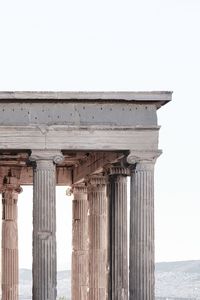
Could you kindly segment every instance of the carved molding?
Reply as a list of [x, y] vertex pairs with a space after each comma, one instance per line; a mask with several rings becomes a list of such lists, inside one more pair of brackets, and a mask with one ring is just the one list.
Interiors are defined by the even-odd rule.
[[119, 166], [111, 166], [111, 167], [107, 169], [107, 174], [110, 175], [120, 175], [129, 176], [130, 174], [130, 170], [127, 168]]
[[86, 194], [87, 192], [87, 186], [83, 183], [79, 183], [81, 184], [77, 184], [73, 185], [72, 190], [72, 191], [74, 195], [74, 200], [76, 200], [76, 197], [80, 198], [82, 194]]
[[34, 162], [43, 161], [52, 161], [56, 164], [57, 164], [61, 163], [64, 159], [64, 157], [61, 151], [57, 150], [32, 150], [31, 157], [30, 155], [29, 160]]
[[152, 126], [148, 128], [139, 128], [136, 126], [129, 128], [121, 126], [94, 126], [84, 126], [86, 127], [63, 125], [48, 125], [48, 133], [44, 135], [38, 127], [32, 125], [30, 126], [0, 126], [0, 139], [1, 149], [31, 149], [37, 151], [40, 149], [47, 151], [47, 149], [60, 149], [69, 151], [70, 150], [78, 150], [82, 149], [82, 151], [95, 150], [93, 151], [117, 150], [122, 151], [130, 149], [156, 149], [158, 144], [158, 133], [159, 135], [158, 127]]
[[[0, 192], [5, 193], [7, 193], [6, 199], [7, 198], [17, 198], [17, 196], [15, 197], [14, 194], [18, 194], [22, 192], [23, 190], [19, 184], [20, 174], [21, 169], [19, 168], [12, 168], [8, 170], [7, 169], [7, 174], [3, 174], [6, 176], [2, 177], [1, 176], [0, 188]], [[9, 195], [10, 193], [10, 197]]]
[[4, 177], [4, 182], [1, 189], [2, 195], [3, 212], [2, 217], [5, 221], [17, 220], [17, 210], [18, 194], [22, 192], [23, 191], [19, 184], [19, 179], [15, 177], [11, 176], [10, 172], [9, 171], [9, 175]]
[[149, 163], [154, 164], [159, 156], [163, 153], [162, 152], [161, 150], [145, 151], [139, 151], [131, 150], [129, 154], [126, 159], [128, 163], [128, 164], [133, 165], [140, 163]]
[[92, 175], [87, 177], [87, 186], [88, 188], [93, 187], [97, 187], [106, 185], [106, 177], [102, 175], [98, 175], [100, 174], [96, 175]]

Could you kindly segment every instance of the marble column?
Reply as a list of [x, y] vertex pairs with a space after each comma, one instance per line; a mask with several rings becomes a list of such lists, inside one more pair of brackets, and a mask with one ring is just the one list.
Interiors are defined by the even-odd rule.
[[129, 262], [130, 266], [129, 281], [129, 300], [155, 300], [155, 278], [154, 271], [155, 267], [154, 250], [154, 166], [156, 159], [160, 153], [151, 151], [153, 152], [144, 152], [138, 153], [132, 152], [127, 158], [128, 163], [132, 164], [131, 171], [131, 183], [130, 206], [130, 257]]
[[127, 175], [129, 175], [129, 170], [125, 168], [112, 166], [109, 170], [108, 175], [109, 185], [108, 184], [109, 211], [109, 215], [110, 237], [109, 236], [110, 244], [110, 252], [109, 256], [110, 260], [110, 273], [109, 300], [128, 300], [128, 250], [127, 217]]
[[17, 213], [17, 207], [18, 195], [22, 190], [18, 184], [18, 179], [10, 175], [4, 177], [4, 183], [2, 189], [2, 300], [18, 300], [18, 290], [19, 278], [18, 271], [19, 273], [18, 264], [18, 236]]
[[74, 199], [72, 203], [72, 211], [73, 209], [72, 216], [72, 300], [88, 300], [88, 279], [89, 273], [88, 266], [89, 268], [88, 259], [88, 212], [87, 189], [84, 184], [80, 184], [73, 187], [73, 191]]
[[56, 206], [55, 199], [56, 177], [55, 179], [56, 171], [55, 164], [60, 162], [63, 158], [61, 152], [57, 151], [47, 151], [32, 151], [30, 160], [34, 162], [33, 185], [33, 269], [32, 267], [33, 275], [33, 300], [55, 300], [57, 296], [57, 291], [56, 287], [57, 283], [56, 274], [57, 276], [56, 251]]
[[108, 204], [106, 192], [106, 182], [105, 177], [96, 175], [89, 178], [88, 185], [88, 195], [89, 217], [88, 229], [89, 237], [89, 291], [88, 300], [104, 300], [108, 299], [108, 234]]

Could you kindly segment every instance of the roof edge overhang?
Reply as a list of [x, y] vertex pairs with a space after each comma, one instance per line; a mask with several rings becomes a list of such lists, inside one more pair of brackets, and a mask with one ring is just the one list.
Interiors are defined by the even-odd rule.
[[106, 101], [119, 102], [124, 101], [142, 103], [153, 103], [157, 104], [157, 108], [167, 103], [172, 100], [172, 92], [170, 91], [109, 91], [0, 91], [0, 101], [30, 101], [28, 100], [37, 101], [41, 101], [39, 100], [46, 101], [97, 101], [108, 102]]

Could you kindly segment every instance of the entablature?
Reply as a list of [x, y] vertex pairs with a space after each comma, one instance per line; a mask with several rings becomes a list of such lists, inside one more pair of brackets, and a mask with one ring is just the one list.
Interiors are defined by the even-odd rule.
[[157, 123], [157, 109], [171, 100], [172, 92], [0, 92], [0, 149], [24, 149], [33, 150], [42, 149], [50, 149], [94, 151], [98, 150], [102, 151], [113, 150], [117, 150], [121, 151], [133, 149], [158, 149], [158, 133], [159, 127]]

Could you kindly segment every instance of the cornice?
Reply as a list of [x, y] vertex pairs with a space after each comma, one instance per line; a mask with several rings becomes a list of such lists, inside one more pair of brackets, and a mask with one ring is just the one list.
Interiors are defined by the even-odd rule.
[[12, 101], [16, 100], [18, 101], [23, 100], [28, 100], [57, 101], [61, 100], [62, 101], [121, 101], [144, 102], [153, 102], [158, 104], [157, 106], [158, 108], [163, 105], [172, 100], [172, 91], [106, 91], [81, 91], [77, 92], [69, 91], [59, 91], [55, 92], [49, 91], [0, 91], [0, 101]]

